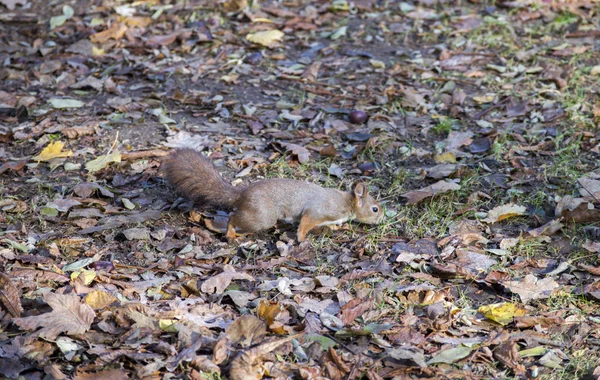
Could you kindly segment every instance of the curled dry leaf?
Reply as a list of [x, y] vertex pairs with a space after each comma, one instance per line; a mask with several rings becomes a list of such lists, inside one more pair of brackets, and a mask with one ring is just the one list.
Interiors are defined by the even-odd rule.
[[403, 197], [408, 199], [408, 204], [414, 204], [419, 202], [424, 199], [440, 194], [450, 191], [460, 190], [460, 185], [442, 180], [431, 185], [421, 189], [417, 190], [410, 191], [401, 195]]
[[489, 211], [487, 218], [483, 219], [483, 223], [484, 222], [492, 224], [514, 216], [524, 215], [526, 212], [526, 208], [522, 206], [516, 205], [511, 203], [506, 205], [498, 206]]
[[229, 285], [233, 280], [245, 280], [254, 281], [254, 279], [251, 275], [244, 273], [240, 273], [236, 272], [234, 267], [230, 265], [225, 265], [223, 272], [205, 281], [201, 286], [201, 292], [212, 294], [213, 293], [218, 294], [222, 294]]
[[562, 218], [552, 220], [537, 228], [527, 231], [531, 236], [536, 237], [541, 235], [550, 236], [554, 234], [561, 229], [564, 225], [560, 221]]
[[69, 139], [75, 139], [83, 136], [92, 135], [96, 132], [93, 125], [88, 125], [86, 126], [82, 126], [68, 127], [61, 130], [61, 133], [67, 137]]
[[600, 220], [600, 210], [596, 208], [593, 203], [588, 201], [583, 198], [574, 198], [570, 196], [563, 196], [558, 202], [555, 211], [555, 215], [563, 217], [565, 222], [586, 223], [595, 222]]
[[261, 301], [257, 309], [257, 315], [261, 318], [265, 320], [270, 330], [277, 334], [285, 334], [287, 333], [285, 325], [290, 321], [290, 317], [289, 313], [287, 309], [277, 302]]
[[94, 372], [78, 372], [74, 375], [73, 380], [126, 380], [130, 378], [125, 371], [120, 369], [113, 369], [109, 370]]
[[239, 345], [242, 347], [249, 347], [260, 342], [267, 332], [265, 323], [258, 317], [251, 315], [243, 315], [238, 318], [229, 326], [225, 332], [228, 339], [232, 344]]
[[310, 152], [305, 148], [299, 145], [291, 143], [281, 143], [279, 144], [298, 158], [298, 162], [303, 163], [307, 163], [310, 158]]
[[265, 356], [282, 345], [300, 336], [302, 334], [297, 334], [286, 338], [268, 342], [248, 350], [243, 353], [233, 360], [231, 364], [230, 378], [233, 380], [252, 380], [261, 379], [265, 373], [265, 369], [262, 365]]
[[14, 317], [19, 317], [23, 311], [20, 298], [21, 295], [19, 290], [13, 285], [11, 279], [5, 274], [0, 272], [0, 304]]
[[82, 334], [89, 330], [95, 317], [95, 311], [88, 305], [81, 302], [79, 296], [53, 293], [49, 293], [44, 298], [47, 303], [52, 307], [52, 312], [42, 314], [35, 316], [14, 319], [13, 322], [21, 328], [25, 330], [34, 330], [42, 326], [38, 333], [40, 337], [53, 340], [61, 333], [74, 334]]
[[110, 27], [110, 28], [104, 31], [95, 34], [90, 36], [90, 40], [94, 43], [104, 43], [110, 39], [119, 40], [124, 36], [127, 30], [126, 26], [117, 22], [113, 22]]

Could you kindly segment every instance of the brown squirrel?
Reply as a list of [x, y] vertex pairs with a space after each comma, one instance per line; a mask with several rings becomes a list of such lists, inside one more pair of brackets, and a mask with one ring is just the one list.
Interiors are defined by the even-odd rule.
[[183, 147], [171, 153], [162, 164], [167, 179], [183, 196], [200, 204], [225, 207], [234, 210], [229, 219], [226, 236], [231, 243], [236, 237], [236, 233], [251, 233], [274, 227], [279, 219], [288, 222], [300, 222], [297, 233], [298, 241], [304, 241], [307, 233], [316, 226], [339, 224], [352, 219], [369, 224], [377, 224], [383, 216], [380, 204], [368, 194], [365, 184], [361, 182], [355, 182], [350, 193], [330, 188], [324, 188], [309, 182], [284, 178], [259, 180], [244, 187], [235, 187], [223, 179], [218, 170], [206, 156], [195, 150]]

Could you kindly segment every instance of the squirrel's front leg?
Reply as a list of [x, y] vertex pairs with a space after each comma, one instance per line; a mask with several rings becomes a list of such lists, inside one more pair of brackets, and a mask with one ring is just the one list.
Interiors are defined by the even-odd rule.
[[305, 240], [306, 236], [307, 233], [312, 229], [319, 224], [318, 220], [312, 218], [309, 213], [304, 213], [301, 217], [301, 218], [297, 233], [297, 238], [299, 242], [301, 242]]

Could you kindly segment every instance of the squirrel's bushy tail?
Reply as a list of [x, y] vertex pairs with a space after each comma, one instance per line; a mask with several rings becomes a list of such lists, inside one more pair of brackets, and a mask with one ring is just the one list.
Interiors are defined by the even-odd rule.
[[188, 148], [182, 148], [174, 151], [165, 159], [162, 165], [166, 177], [179, 193], [189, 199], [199, 204], [218, 206], [223, 206], [229, 208], [233, 207], [243, 189], [233, 186], [222, 178], [219, 172], [210, 160], [198, 151]]

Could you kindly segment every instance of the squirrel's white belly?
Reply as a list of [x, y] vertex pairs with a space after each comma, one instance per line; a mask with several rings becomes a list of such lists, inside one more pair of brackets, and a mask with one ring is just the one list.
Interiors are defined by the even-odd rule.
[[343, 217], [345, 218], [337, 219], [338, 220], [324, 222], [318, 225], [318, 226], [333, 225], [341, 224], [345, 222], [350, 218], [348, 217]]

